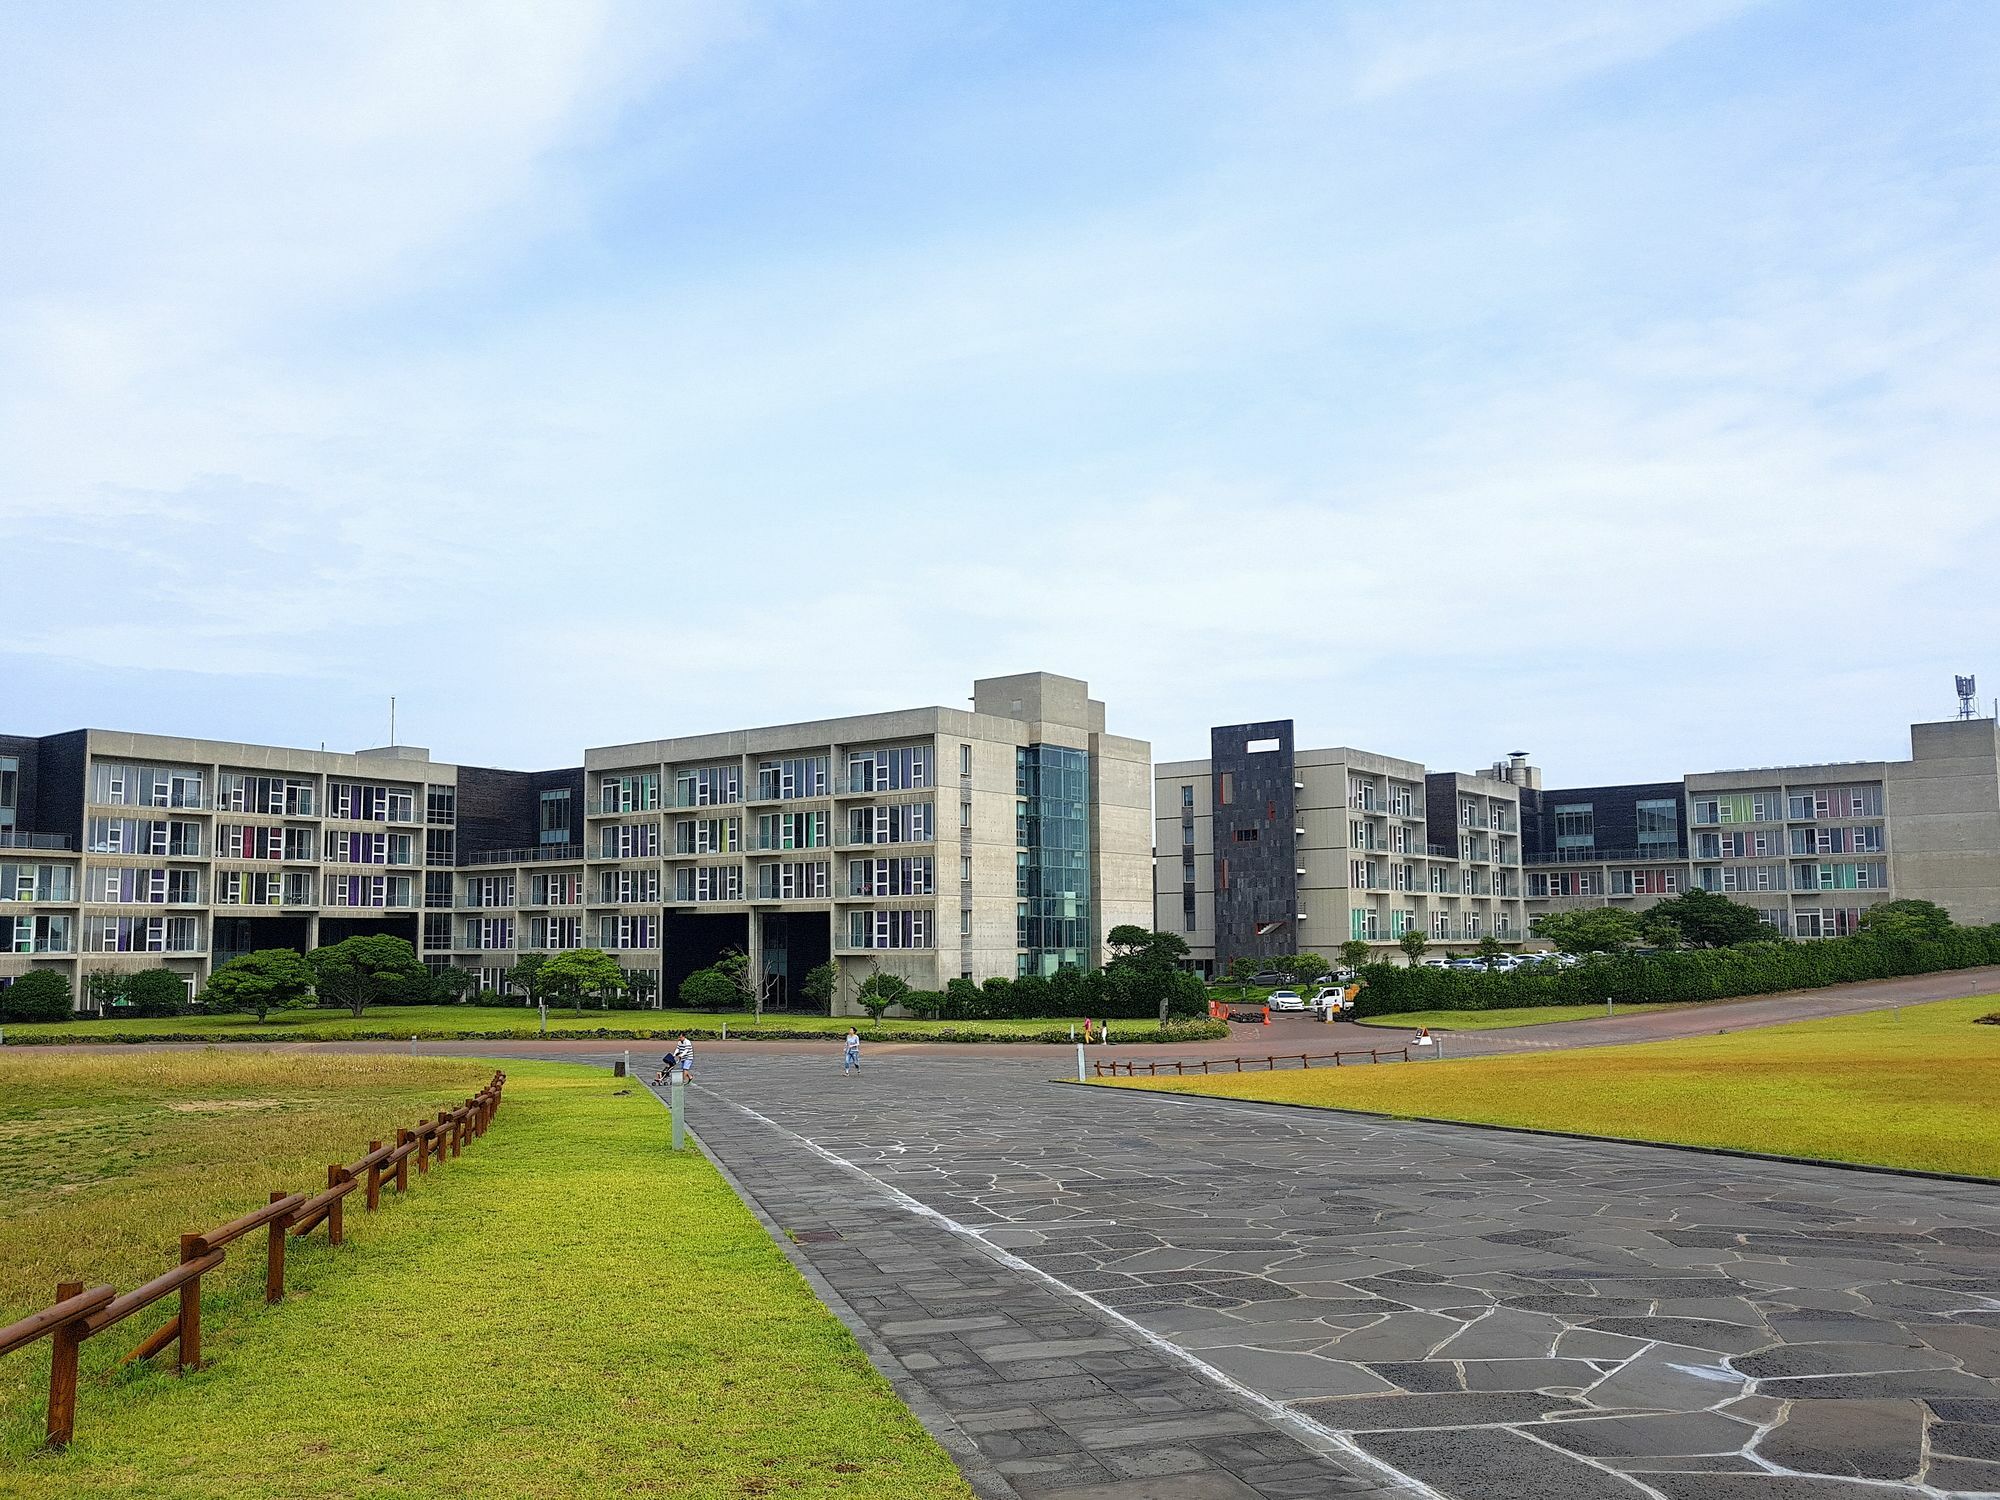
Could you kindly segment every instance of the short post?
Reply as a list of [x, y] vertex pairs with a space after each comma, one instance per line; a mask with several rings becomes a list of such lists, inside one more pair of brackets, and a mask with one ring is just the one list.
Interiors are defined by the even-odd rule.
[[671, 1148], [677, 1153], [684, 1148], [684, 1110], [685, 1072], [675, 1068], [670, 1075]]
[[[52, 1348], [47, 1416], [47, 1439], [50, 1446], [59, 1449], [67, 1445], [73, 1435], [79, 1359], [81, 1318], [55, 1328], [51, 1337]], [[85, 1288], [82, 1282], [60, 1282], [56, 1290], [56, 1300], [60, 1302], [81, 1294]]]
[[1607, 995], [1606, 1002], [1607, 1017], [1613, 1016], [1613, 999]]
[[[408, 1179], [408, 1155], [404, 1154], [397, 1159], [395, 1174], [396, 1188], [400, 1196], [407, 1191]], [[412, 1133], [405, 1128], [398, 1128], [396, 1135], [396, 1144], [399, 1151], [410, 1141]]]
[[[1083, 1044], [1076, 1042], [1076, 1060], [1078, 1081], [1085, 1081], [1086, 1076], [1085, 1069], [1085, 1053]], [[1074, 1027], [1072, 1027], [1072, 1036], [1074, 1036]]]
[[[270, 1220], [268, 1233], [266, 1301], [273, 1304], [282, 1300], [284, 1295], [286, 1233], [290, 1220], [290, 1214], [281, 1214]], [[270, 1194], [269, 1202], [276, 1203], [288, 1196], [284, 1191], [273, 1189]]]
[[[343, 1213], [344, 1197], [337, 1197], [332, 1200], [328, 1217], [329, 1244], [337, 1246], [343, 1242]], [[327, 1187], [332, 1188], [341, 1185], [346, 1179], [345, 1168], [339, 1164], [330, 1164], [327, 1171]]]
[[411, 1035], [410, 1042], [410, 1050], [412, 1055], [416, 1055], [418, 1039], [415, 1033]]
[[623, 1051], [618, 1077], [629, 1077], [631, 1070], [629, 1047]]
[[722, 1040], [727, 1042], [728, 1036], [728, 1023], [725, 1018], [721, 1024]]
[[432, 1122], [426, 1119], [421, 1119], [415, 1134], [417, 1149], [416, 1155], [419, 1175], [426, 1175], [429, 1169], [429, 1148], [431, 1137], [428, 1128]]
[[[370, 1161], [367, 1174], [365, 1194], [365, 1207], [367, 1212], [376, 1212], [379, 1206], [382, 1170], [380, 1160]], [[380, 1151], [383, 1144], [378, 1140], [371, 1140], [369, 1144], [369, 1152], [371, 1156]]]
[[540, 1024], [540, 1034], [545, 1036], [547, 1032], [547, 1008], [545, 1000], [538, 1001]]
[[[199, 1368], [201, 1360], [200, 1279], [196, 1277], [179, 1287], [178, 1332], [176, 1362], [177, 1373]], [[182, 1264], [200, 1258], [206, 1251], [207, 1245], [200, 1235], [186, 1234], [180, 1237], [180, 1251]]]

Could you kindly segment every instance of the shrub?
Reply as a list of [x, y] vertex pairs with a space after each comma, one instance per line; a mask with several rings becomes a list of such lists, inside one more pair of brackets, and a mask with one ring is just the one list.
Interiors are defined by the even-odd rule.
[[690, 1009], [720, 1010], [741, 1008], [745, 997], [739, 987], [723, 972], [711, 967], [694, 971], [682, 981], [678, 993], [681, 1004]]
[[181, 975], [165, 968], [159, 968], [132, 974], [124, 990], [129, 1013], [142, 1017], [163, 1017], [189, 1013], [192, 1008], [185, 980]]
[[914, 1016], [928, 1020], [935, 1020], [943, 1013], [947, 998], [944, 992], [932, 990], [912, 990], [903, 996], [899, 1003]]
[[45, 969], [31, 971], [15, 979], [13, 983], [0, 991], [0, 1022], [63, 1021], [70, 1019], [74, 1012], [70, 983], [66, 976], [58, 971]]

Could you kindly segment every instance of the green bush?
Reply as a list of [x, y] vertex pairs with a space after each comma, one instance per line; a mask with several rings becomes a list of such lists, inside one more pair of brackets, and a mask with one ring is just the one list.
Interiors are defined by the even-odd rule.
[[992, 978], [979, 985], [960, 978], [947, 983], [941, 1015], [945, 1020], [974, 1022], [1001, 1019], [1066, 1019], [1084, 1016], [1117, 1020], [1157, 1020], [1162, 989], [1167, 992], [1169, 1018], [1188, 1021], [1206, 1014], [1207, 993], [1198, 977], [1185, 971], [1127, 968], [1082, 972], [1067, 969], [1051, 977]]
[[69, 981], [65, 975], [55, 970], [42, 969], [28, 972], [0, 991], [0, 1022], [65, 1021], [71, 1019], [74, 1009]]
[[743, 1009], [745, 997], [739, 987], [724, 973], [713, 967], [694, 971], [682, 981], [678, 993], [681, 1004], [690, 1009], [712, 1010]]
[[164, 1017], [189, 1013], [192, 1007], [185, 980], [179, 974], [164, 968], [140, 971], [130, 976], [124, 991], [125, 1013], [143, 1017]]
[[1982, 966], [2000, 963], [2000, 927], [1958, 928], [1941, 939], [1923, 940], [1901, 935], [1867, 935], [1803, 942], [1776, 939], [1713, 949], [1593, 955], [1574, 967], [1539, 966], [1507, 972], [1467, 971], [1374, 964], [1361, 971], [1366, 984], [1355, 1005], [1358, 1016], [1384, 1015], [1433, 1010], [1480, 1010], [1611, 1001], [1632, 1003], [1716, 1000]]

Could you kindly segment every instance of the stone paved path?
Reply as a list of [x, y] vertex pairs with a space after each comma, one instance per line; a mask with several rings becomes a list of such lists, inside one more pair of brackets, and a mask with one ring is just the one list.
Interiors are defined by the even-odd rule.
[[690, 1109], [702, 1138], [835, 1289], [958, 1443], [987, 1492], [1075, 1500], [1232, 1500], [1348, 1493], [1699, 1500], [1879, 1500], [2000, 1491], [2000, 1190], [1667, 1151], [1053, 1086], [1045, 1062], [887, 1056], [848, 1081], [826, 1056], [710, 1057]]

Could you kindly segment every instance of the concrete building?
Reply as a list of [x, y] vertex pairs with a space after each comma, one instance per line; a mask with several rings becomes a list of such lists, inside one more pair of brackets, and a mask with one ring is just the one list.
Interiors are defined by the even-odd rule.
[[407, 937], [429, 964], [470, 967], [494, 990], [521, 954], [601, 946], [631, 969], [652, 971], [670, 1000], [680, 980], [730, 947], [753, 955], [769, 1006], [794, 1005], [804, 971], [831, 958], [840, 969], [839, 1005], [878, 967], [920, 988], [1101, 963], [1110, 927], [1150, 920], [1149, 746], [1106, 733], [1104, 708], [1078, 680], [1035, 672], [976, 682], [970, 710], [938, 707], [588, 749], [582, 766], [534, 773], [442, 764], [409, 746], [342, 754], [97, 731], [0, 741], [0, 983], [32, 967], [59, 966], [75, 980], [96, 969], [172, 968], [197, 985], [220, 962], [260, 947], [308, 947], [365, 931]]
[[1417, 762], [1349, 748], [1297, 751], [1290, 719], [1214, 728], [1208, 760], [1163, 763], [1155, 768], [1156, 846], [1153, 926], [1185, 936], [1197, 971], [1219, 974], [1234, 960], [1312, 951], [1333, 960], [1342, 943], [1355, 939], [1389, 951], [1410, 929], [1422, 932], [1440, 954], [1468, 951], [1485, 935], [1516, 943], [1526, 938], [1518, 785], [1491, 774], [1432, 773]]
[[2000, 728], [1993, 719], [1974, 718], [1912, 725], [1910, 760], [1829, 763], [1688, 774], [1678, 782], [1545, 790], [1539, 771], [1518, 754], [1492, 769], [1519, 787], [1530, 913], [1604, 904], [1637, 911], [1693, 887], [1720, 893], [1756, 908], [1777, 931], [1802, 939], [1851, 933], [1868, 905], [1895, 898], [1935, 900], [1964, 925], [2000, 923]]

